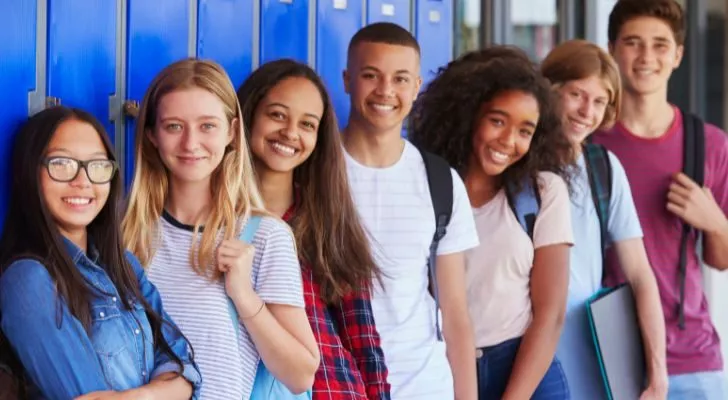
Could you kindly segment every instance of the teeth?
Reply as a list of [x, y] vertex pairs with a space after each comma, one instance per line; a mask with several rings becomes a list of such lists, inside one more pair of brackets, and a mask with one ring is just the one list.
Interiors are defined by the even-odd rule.
[[642, 69], [638, 69], [634, 72], [638, 75], [649, 75], [653, 73], [653, 71], [651, 70]]
[[510, 156], [504, 153], [502, 153], [492, 149], [490, 149], [490, 153], [493, 158], [494, 159], [499, 162], [506, 162], [509, 160]]
[[578, 129], [582, 130], [586, 130], [589, 129], [589, 125], [573, 120], [570, 120], [571, 124]]
[[63, 198], [63, 201], [70, 204], [77, 205], [86, 205], [90, 203], [92, 199], [88, 198], [85, 198], [74, 197], [70, 198]]
[[292, 156], [295, 154], [296, 150], [292, 147], [284, 145], [278, 142], [274, 142], [273, 144], [272, 142], [272, 147], [279, 152], [284, 154], [285, 155]]
[[394, 110], [395, 107], [392, 105], [376, 104], [372, 104], [372, 108], [373, 107], [378, 110], [383, 111], [390, 111]]

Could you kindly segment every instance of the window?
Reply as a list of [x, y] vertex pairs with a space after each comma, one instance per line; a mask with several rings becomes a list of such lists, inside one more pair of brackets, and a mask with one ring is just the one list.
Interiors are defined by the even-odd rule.
[[553, 49], [558, 41], [558, 7], [557, 0], [510, 0], [510, 6], [513, 44], [527, 52], [534, 61], [541, 61]]
[[706, 120], [725, 129], [728, 128], [728, 64], [726, 64], [726, 55], [728, 51], [728, 42], [725, 37], [728, 33], [728, 26], [726, 22], [728, 15], [728, 6], [726, 0], [708, 0], [707, 19], [706, 64], [705, 68], [706, 80]]
[[481, 21], [481, 0], [455, 0], [455, 9], [456, 15], [455, 22], [456, 26], [455, 31], [455, 57], [459, 56], [470, 51], [481, 49], [481, 42], [480, 44], [482, 26]]

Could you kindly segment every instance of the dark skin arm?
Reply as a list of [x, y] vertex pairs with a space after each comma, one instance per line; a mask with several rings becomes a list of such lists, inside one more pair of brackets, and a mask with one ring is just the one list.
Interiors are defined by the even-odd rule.
[[556, 244], [535, 249], [533, 268], [531, 272], [530, 286], [533, 315], [533, 319], [522, 339], [508, 383], [502, 399], [506, 400], [527, 399], [531, 397], [547, 371], [553, 360], [565, 318], [565, 313], [569, 274], [569, 244]]

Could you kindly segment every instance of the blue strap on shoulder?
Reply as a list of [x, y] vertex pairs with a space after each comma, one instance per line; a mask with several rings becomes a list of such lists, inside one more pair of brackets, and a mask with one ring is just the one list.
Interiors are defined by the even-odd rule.
[[531, 239], [533, 240], [535, 221], [540, 209], [540, 198], [537, 187], [537, 183], [529, 177], [522, 181], [520, 191], [515, 184], [511, 184], [506, 187], [506, 191], [509, 204], [519, 223], [523, 228]]
[[[262, 219], [260, 216], [253, 216], [251, 215], [244, 227], [239, 239], [245, 243], [252, 244], [255, 235]], [[236, 308], [231, 299], [228, 296], [228, 308], [231, 321], [236, 332], [236, 337], [239, 337], [240, 333], [240, 324]]]

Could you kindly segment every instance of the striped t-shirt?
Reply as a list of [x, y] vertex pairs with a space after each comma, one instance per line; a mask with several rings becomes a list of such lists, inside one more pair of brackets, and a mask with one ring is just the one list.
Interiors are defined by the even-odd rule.
[[[190, 249], [193, 237], [193, 227], [180, 223], [165, 212], [159, 224], [161, 236], [153, 259], [149, 267], [148, 276], [159, 290], [166, 310], [193, 346], [195, 359], [200, 369], [203, 379], [200, 399], [249, 399], [259, 356], [244, 326], [240, 324], [240, 336], [236, 338], [236, 331], [232, 323], [223, 279], [213, 281], [196, 273], [190, 264]], [[293, 237], [284, 222], [264, 216], [254, 237], [255, 254], [251, 276], [257, 276], [256, 292], [266, 304], [283, 304], [304, 308], [300, 267], [295, 251]]]

